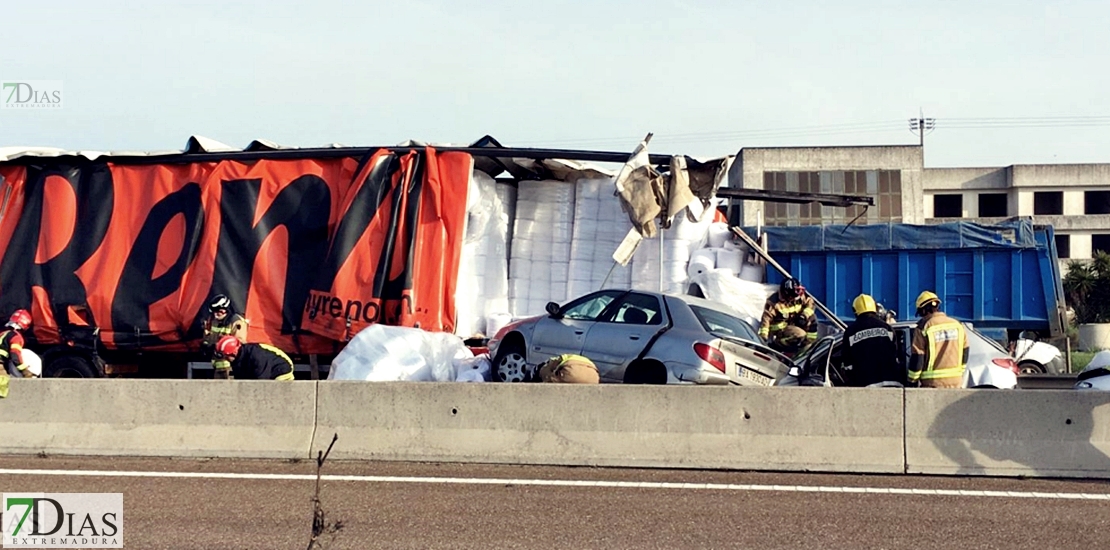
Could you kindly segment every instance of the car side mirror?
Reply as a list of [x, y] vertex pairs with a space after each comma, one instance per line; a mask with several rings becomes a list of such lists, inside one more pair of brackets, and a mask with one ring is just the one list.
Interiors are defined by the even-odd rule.
[[554, 302], [548, 302], [545, 307], [546, 312], [553, 318], [562, 318], [561, 309], [558, 303]]

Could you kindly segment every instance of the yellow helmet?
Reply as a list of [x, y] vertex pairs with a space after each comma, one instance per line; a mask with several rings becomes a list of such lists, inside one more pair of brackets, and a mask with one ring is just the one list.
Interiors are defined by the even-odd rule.
[[863, 313], [870, 312], [874, 313], [877, 312], [877, 307], [874, 298], [866, 294], [861, 294], [856, 297], [852, 304], [854, 312], [856, 316], [862, 315]]
[[922, 291], [916, 299], [916, 308], [919, 310], [932, 302], [939, 306], [941, 301], [937, 295], [930, 291]]

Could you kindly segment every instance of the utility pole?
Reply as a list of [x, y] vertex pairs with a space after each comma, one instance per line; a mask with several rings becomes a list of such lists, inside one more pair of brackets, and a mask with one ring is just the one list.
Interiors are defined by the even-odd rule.
[[931, 132], [935, 127], [935, 118], [925, 118], [923, 114], [923, 110], [919, 110], [919, 117], [909, 119], [909, 128], [911, 132], [916, 132], [919, 136], [919, 143], [922, 148], [924, 145], [924, 137], [926, 130]]

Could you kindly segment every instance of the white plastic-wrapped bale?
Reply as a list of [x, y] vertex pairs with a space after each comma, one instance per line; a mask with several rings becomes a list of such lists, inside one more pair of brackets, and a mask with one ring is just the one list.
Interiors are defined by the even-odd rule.
[[570, 257], [570, 245], [574, 224], [575, 185], [566, 182], [547, 180], [543, 181], [524, 181], [519, 184], [516, 203], [516, 212], [510, 254], [509, 274], [510, 278], [509, 300], [512, 313], [518, 317], [543, 313], [545, 304], [550, 301], [563, 302], [568, 297], [567, 286]]
[[582, 178], [575, 181], [576, 188], [573, 235], [570, 245], [569, 280], [568, 297], [572, 299], [603, 288], [631, 288], [632, 274], [631, 266], [617, 266], [611, 256], [632, 226], [621, 208], [619, 198], [614, 195], [615, 185], [613, 178]]
[[511, 186], [497, 184], [491, 177], [480, 171], [475, 171], [472, 175], [469, 189], [466, 239], [463, 246], [456, 295], [457, 322], [456, 334], [465, 337], [486, 331], [486, 319], [490, 314], [508, 311], [508, 245], [509, 219], [504, 203], [504, 194], [497, 188]]

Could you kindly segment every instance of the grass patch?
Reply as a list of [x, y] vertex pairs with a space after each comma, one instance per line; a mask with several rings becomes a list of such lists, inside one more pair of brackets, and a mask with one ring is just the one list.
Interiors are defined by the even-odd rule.
[[1076, 351], [1071, 353], [1072, 372], [1075, 373], [1081, 372], [1090, 363], [1096, 352], [1080, 352]]

